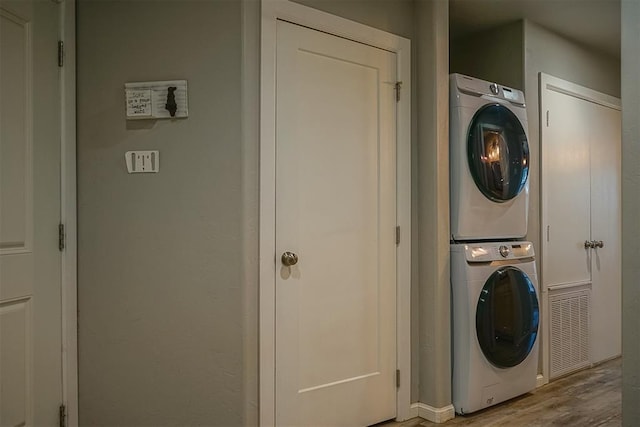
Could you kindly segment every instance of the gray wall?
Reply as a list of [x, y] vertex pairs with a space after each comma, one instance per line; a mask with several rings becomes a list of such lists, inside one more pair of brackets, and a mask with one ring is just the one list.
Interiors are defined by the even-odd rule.
[[[79, 334], [80, 418], [81, 425], [242, 425], [252, 420], [244, 402], [256, 402], [257, 389], [246, 389], [247, 376], [256, 374], [244, 364], [255, 356], [247, 353], [247, 332], [257, 328], [245, 326], [244, 243], [246, 208], [243, 196], [243, 154], [241, 142], [241, 3], [237, 1], [80, 1], [78, 5], [78, 94]], [[188, 79], [190, 118], [181, 120], [127, 122], [124, 115], [124, 82], [167, 79]], [[124, 165], [125, 150], [160, 149], [160, 174], [127, 175]]]
[[[530, 192], [527, 239], [533, 243], [537, 256], [537, 266], [539, 278], [542, 264], [542, 249], [540, 245], [540, 173], [541, 167], [540, 162], [539, 73], [543, 72], [613, 96], [620, 97], [620, 60], [606, 56], [561, 37], [550, 31], [532, 22], [524, 20], [524, 31], [525, 94], [527, 105], [530, 157], [533, 166], [530, 170], [529, 187]], [[539, 361], [540, 373], [542, 370], [542, 356]], [[540, 352], [548, 351], [541, 347]]]
[[623, 415], [623, 425], [629, 427], [640, 425], [640, 375], [640, 314], [638, 310], [640, 299], [640, 234], [640, 178], [638, 166], [640, 162], [640, 56], [638, 49], [640, 42], [640, 2], [624, 0], [622, 4], [622, 115], [623, 138], [622, 145], [622, 227], [623, 231], [622, 236], [623, 333], [622, 403]]
[[463, 74], [522, 90], [524, 89], [524, 57], [523, 53], [524, 39], [524, 26], [523, 21], [517, 21], [482, 32], [451, 40], [450, 53], [450, 72]]
[[410, 39], [413, 39], [413, 0], [292, 0], [292, 1], [354, 21], [376, 28]]
[[[533, 242], [539, 260], [541, 259], [540, 236], [540, 161], [539, 110], [539, 73], [543, 72], [616, 97], [620, 97], [620, 63], [618, 59], [606, 56], [561, 37], [530, 21], [524, 21], [525, 85], [524, 91], [526, 95], [531, 162], [533, 166], [530, 171], [530, 189], [528, 230], [527, 239]], [[538, 274], [540, 271], [540, 262], [538, 262]]]
[[[255, 425], [258, 418], [258, 299], [258, 138], [259, 2], [252, 0], [112, 1], [80, 0], [78, 6], [78, 106], [79, 324], [80, 424], [87, 425]], [[127, 122], [124, 111], [124, 83], [167, 79], [188, 79], [190, 117], [184, 120]], [[412, 0], [358, 0], [348, 1], [298, 0], [304, 4], [412, 39], [415, 9]], [[160, 149], [160, 173], [156, 175], [128, 175], [124, 167], [125, 150]], [[412, 379], [414, 399], [418, 400], [417, 369]], [[414, 309], [413, 337], [418, 336], [417, 313]], [[416, 346], [413, 361], [415, 369], [426, 364], [418, 362]], [[413, 285], [414, 296], [418, 294], [417, 273]], [[418, 126], [414, 107], [413, 134]]]
[[[538, 255], [537, 267], [540, 272], [542, 262], [540, 241], [540, 173], [539, 98], [539, 73], [543, 72], [614, 96], [620, 97], [620, 63], [618, 59], [606, 56], [564, 38], [532, 22], [525, 20], [499, 27], [452, 41], [451, 56], [451, 72], [468, 73], [473, 76], [510, 85], [524, 90], [527, 103], [529, 142], [531, 158], [529, 212], [527, 240], [532, 241]], [[490, 51], [506, 52], [502, 57], [486, 57], [487, 49], [481, 47], [486, 45], [497, 46]], [[542, 359], [540, 359], [540, 372], [542, 369]], [[511, 70], [508, 64], [513, 64]]]
[[435, 0], [416, 0], [416, 34], [418, 53], [416, 57], [417, 65], [418, 112], [420, 119], [418, 123], [416, 179], [413, 185], [417, 192], [417, 220], [413, 223], [417, 230], [417, 249], [414, 253], [414, 260], [418, 270], [418, 306], [414, 311], [418, 321], [418, 339], [413, 342], [418, 346], [419, 374], [419, 401], [435, 408], [442, 408], [451, 404], [450, 280], [449, 251], [449, 107], [448, 74], [449, 54], [448, 23], [449, 1]]

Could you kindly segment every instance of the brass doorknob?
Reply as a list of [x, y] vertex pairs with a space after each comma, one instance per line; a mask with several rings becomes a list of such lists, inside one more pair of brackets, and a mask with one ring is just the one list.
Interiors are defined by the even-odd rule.
[[286, 251], [282, 254], [281, 259], [283, 265], [286, 266], [292, 266], [298, 263], [298, 257], [295, 253]]

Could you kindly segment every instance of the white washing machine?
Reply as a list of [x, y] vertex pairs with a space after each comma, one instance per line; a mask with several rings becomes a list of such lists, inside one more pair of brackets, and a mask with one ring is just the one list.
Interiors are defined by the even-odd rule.
[[527, 232], [529, 152], [526, 110], [523, 91], [459, 74], [451, 74], [450, 79], [450, 174], [451, 196], [451, 236], [453, 241], [503, 240], [524, 238]]
[[451, 245], [452, 321], [452, 350], [453, 354], [452, 389], [453, 404], [457, 413], [468, 414], [504, 401], [533, 390], [536, 386], [538, 362], [538, 345], [539, 307], [537, 295], [537, 280], [533, 244], [524, 242], [488, 242]]

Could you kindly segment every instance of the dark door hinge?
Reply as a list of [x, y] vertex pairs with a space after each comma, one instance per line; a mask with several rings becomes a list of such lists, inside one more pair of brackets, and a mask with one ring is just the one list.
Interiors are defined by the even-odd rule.
[[63, 403], [59, 408], [59, 427], [66, 427], [67, 423], [67, 420], [66, 407]]
[[62, 251], [65, 249], [66, 238], [65, 233], [65, 229], [64, 224], [60, 223], [59, 226], [59, 250]]
[[400, 244], [401, 234], [400, 226], [397, 226], [396, 229], [396, 245], [398, 245]]
[[402, 83], [401, 81], [397, 81], [395, 85], [396, 97], [396, 101], [399, 102], [401, 98], [401, 89]]
[[62, 41], [58, 41], [58, 65], [59, 67], [63, 67], [64, 63], [64, 42]]
[[400, 386], [400, 371], [398, 368], [396, 371], [396, 387], [399, 388]]

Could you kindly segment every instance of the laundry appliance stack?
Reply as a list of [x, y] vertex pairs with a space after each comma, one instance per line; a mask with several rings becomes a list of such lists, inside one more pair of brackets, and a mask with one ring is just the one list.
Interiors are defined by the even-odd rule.
[[539, 307], [537, 293], [537, 280], [533, 244], [523, 240], [527, 234], [529, 153], [526, 109], [523, 91], [459, 74], [451, 74], [450, 79], [450, 117], [451, 257], [453, 370], [452, 375], [453, 406], [458, 414], [468, 414], [533, 390], [536, 385], [538, 361], [538, 345]]

